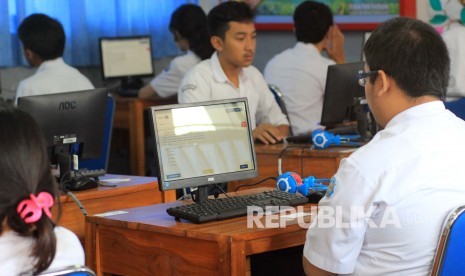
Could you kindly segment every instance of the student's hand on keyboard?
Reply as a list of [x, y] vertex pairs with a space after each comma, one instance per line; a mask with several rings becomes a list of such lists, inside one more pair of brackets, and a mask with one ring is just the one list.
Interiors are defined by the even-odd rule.
[[270, 144], [275, 144], [281, 142], [282, 142], [284, 137], [282, 136], [280, 131], [276, 126], [269, 124], [265, 124], [258, 125], [253, 131], [253, 136], [254, 140], [259, 141], [267, 145]]

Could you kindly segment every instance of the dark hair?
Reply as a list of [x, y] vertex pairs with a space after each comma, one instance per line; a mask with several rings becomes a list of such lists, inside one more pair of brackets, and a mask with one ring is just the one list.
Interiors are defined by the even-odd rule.
[[193, 4], [185, 4], [176, 9], [171, 16], [169, 27], [171, 32], [177, 31], [180, 35], [188, 41], [190, 50], [193, 52], [203, 60], [210, 58], [214, 51], [214, 49], [211, 44], [208, 32], [206, 15], [202, 8]]
[[51, 60], [63, 56], [65, 45], [65, 32], [60, 22], [44, 14], [32, 14], [23, 20], [20, 25], [18, 31], [18, 35], [25, 49], [29, 49], [36, 54], [43, 60]]
[[229, 28], [229, 22], [233, 21], [243, 23], [253, 22], [254, 18], [254, 13], [250, 7], [245, 2], [229, 1], [220, 4], [214, 7], [209, 13], [207, 17], [208, 27], [209, 32], [211, 36], [217, 36], [223, 39], [225, 38], [225, 34]]
[[[0, 153], [0, 222], [6, 220], [7, 225], [22, 237], [32, 237], [35, 241], [31, 253], [32, 257], [37, 260], [33, 268], [34, 274], [43, 271], [49, 267], [54, 258], [56, 251], [56, 238], [54, 230], [55, 224], [44, 212], [36, 223], [26, 223], [17, 212], [17, 206], [22, 200], [30, 198], [30, 194], [36, 195], [44, 191], [50, 193], [54, 199], [57, 199], [58, 191], [57, 185], [52, 175], [46, 151], [46, 145], [41, 131], [32, 117], [28, 114], [18, 109], [0, 105]], [[0, 235], [4, 231], [3, 224], [0, 224]]]
[[[431, 95], [443, 99], [445, 96], [449, 78], [450, 66], [450, 60], [447, 48], [441, 37], [435, 29], [429, 25], [419, 20], [405, 17], [398, 17], [385, 22], [378, 27], [371, 35], [364, 47], [364, 52], [367, 64], [371, 70], [383, 70], [396, 81], [397, 85], [409, 96], [414, 97], [418, 97], [426, 95]], [[373, 83], [376, 77], [370, 77], [370, 82]]]
[[331, 11], [327, 5], [313, 1], [304, 1], [295, 9], [293, 17], [296, 37], [298, 41], [305, 43], [317, 43], [323, 40], [329, 29], [333, 24], [333, 16]]

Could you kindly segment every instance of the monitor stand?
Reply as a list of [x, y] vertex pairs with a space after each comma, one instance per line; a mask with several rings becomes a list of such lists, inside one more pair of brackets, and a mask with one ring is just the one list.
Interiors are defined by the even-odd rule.
[[136, 78], [124, 77], [126, 78], [121, 78], [121, 88], [118, 94], [121, 96], [126, 97], [137, 97], [138, 95], [139, 89], [143, 87], [144, 83], [143, 82], [140, 78]]
[[227, 190], [227, 182], [223, 183], [209, 184], [207, 185], [199, 186], [195, 188], [191, 188], [191, 196], [194, 202], [200, 204], [201, 204], [209, 200], [209, 195], [213, 195], [215, 199], [218, 198], [219, 194], [221, 193], [225, 193], [225, 190]]
[[58, 181], [60, 188], [65, 191], [79, 191], [91, 189], [98, 187], [98, 179], [92, 179], [85, 177], [77, 177], [71, 175], [71, 162], [72, 158], [71, 154], [63, 152], [59, 152], [55, 154], [57, 163], [59, 166], [60, 173]]
[[133, 89], [138, 90], [143, 87], [144, 83], [141, 78], [131, 77], [125, 77], [121, 79], [121, 88], [124, 89]]
[[369, 110], [367, 102], [365, 98], [354, 98], [354, 111], [356, 116], [357, 126], [357, 131], [360, 136], [362, 141], [368, 141], [376, 134], [377, 130], [377, 124], [373, 117], [371, 112]]
[[202, 204], [206, 202], [208, 199], [208, 186], [210, 185], [203, 185], [205, 186], [200, 186], [198, 187], [194, 190], [191, 189], [192, 198], [194, 202], [198, 204]]

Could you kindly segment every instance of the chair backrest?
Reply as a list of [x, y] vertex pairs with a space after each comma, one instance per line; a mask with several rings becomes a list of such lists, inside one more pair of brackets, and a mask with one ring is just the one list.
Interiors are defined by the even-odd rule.
[[76, 265], [72, 266], [68, 266], [63, 268], [51, 270], [48, 270], [38, 275], [41, 276], [96, 276], [95, 272], [86, 266], [80, 265]]
[[445, 107], [453, 113], [458, 117], [464, 120], [465, 120], [465, 98], [462, 98], [454, 101], [444, 102]]
[[[284, 115], [286, 116], [289, 122], [290, 126], [291, 126], [290, 118], [289, 117], [285, 103], [283, 99], [283, 96], [281, 90], [276, 86], [272, 84], [268, 84], [269, 89], [272, 93], [273, 94], [276, 101]], [[290, 133], [292, 136], [292, 127], [290, 127]]]
[[448, 216], [444, 224], [438, 247], [434, 261], [431, 275], [465, 275], [465, 267], [464, 263], [465, 257], [465, 205], [454, 209]]
[[104, 133], [103, 137], [104, 141], [101, 155], [99, 158], [85, 159], [81, 160], [79, 166], [82, 168], [86, 168], [89, 170], [100, 170], [104, 169], [106, 171], [108, 168], [109, 156], [111, 144], [112, 131], [113, 127], [113, 123], [115, 108], [115, 101], [114, 97], [109, 94], [107, 100], [107, 107], [106, 112]]

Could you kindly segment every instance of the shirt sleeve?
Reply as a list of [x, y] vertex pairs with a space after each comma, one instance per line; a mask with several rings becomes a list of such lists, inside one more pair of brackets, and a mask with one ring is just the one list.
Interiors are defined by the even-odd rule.
[[181, 67], [178, 60], [174, 59], [165, 70], [164, 70], [153, 79], [150, 83], [151, 87], [155, 90], [160, 97], [167, 98], [176, 95], [178, 92], [182, 79], [186, 72], [187, 71]]
[[310, 263], [322, 269], [333, 273], [344, 274], [352, 273], [355, 269], [361, 250], [373, 207], [373, 203], [374, 185], [370, 185], [370, 181], [364, 176], [360, 168], [348, 158], [342, 160], [340, 168], [332, 179], [329, 189], [326, 195], [319, 203], [318, 215], [313, 220], [308, 230], [306, 242], [304, 248], [304, 255]]
[[211, 100], [211, 89], [207, 79], [209, 77], [203, 73], [195, 67], [186, 74], [181, 83], [178, 93], [178, 103], [190, 103], [194, 102], [207, 101]]

